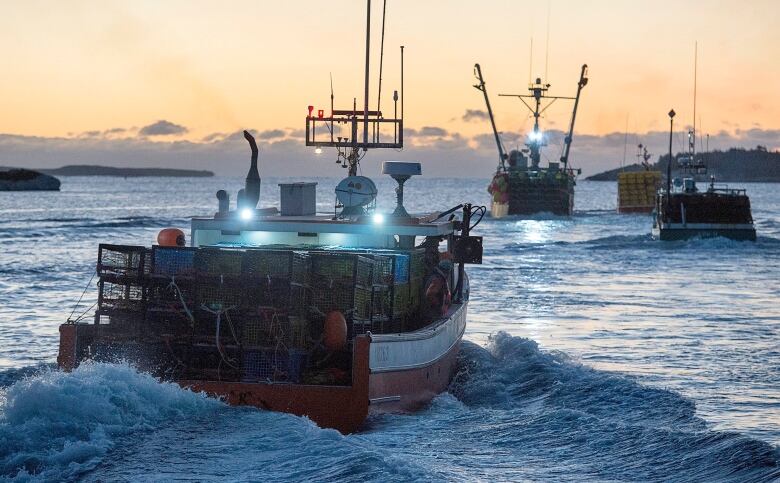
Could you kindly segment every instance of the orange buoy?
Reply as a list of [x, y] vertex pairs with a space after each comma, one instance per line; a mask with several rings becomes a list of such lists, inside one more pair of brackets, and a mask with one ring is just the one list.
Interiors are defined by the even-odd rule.
[[429, 280], [425, 290], [425, 296], [429, 311], [433, 315], [445, 315], [451, 303], [451, 294], [447, 280], [441, 273], [434, 273]]
[[332, 311], [327, 314], [324, 325], [323, 338], [323, 343], [326, 348], [331, 351], [335, 351], [343, 349], [347, 342], [347, 324], [343, 313], [339, 311]]
[[184, 247], [186, 244], [186, 238], [184, 233], [182, 230], [175, 228], [165, 228], [158, 233], [157, 238], [158, 245], [166, 247]]

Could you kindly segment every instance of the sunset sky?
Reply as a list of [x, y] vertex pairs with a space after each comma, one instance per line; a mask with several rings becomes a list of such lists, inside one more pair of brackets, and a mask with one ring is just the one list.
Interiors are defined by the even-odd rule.
[[[333, 75], [337, 107], [351, 107], [353, 96], [362, 101], [365, 17], [365, 1], [72, 1], [0, 1], [0, 55], [4, 66], [0, 81], [0, 165], [29, 164], [36, 166], [98, 162], [115, 148], [123, 164], [154, 165], [155, 151], [167, 151], [160, 164], [185, 164], [169, 153], [174, 145], [186, 150], [199, 168], [209, 169], [209, 158], [227, 135], [248, 127], [266, 135], [273, 172], [285, 173], [283, 148], [302, 154], [300, 135], [308, 105], [325, 108], [329, 105], [329, 73]], [[467, 110], [484, 110], [481, 94], [473, 88], [473, 63], [482, 64], [500, 130], [510, 135], [527, 132], [532, 124], [520, 102], [497, 94], [524, 92], [529, 79], [529, 42], [533, 36], [533, 77], [546, 75], [553, 94], [574, 95], [581, 63], [590, 65], [590, 82], [583, 93], [576, 131], [583, 139], [600, 140], [603, 154], [580, 145], [580, 165], [589, 172], [620, 161], [624, 129], [652, 139], [668, 127], [667, 111], [674, 106], [681, 126], [692, 123], [694, 41], [699, 43], [698, 122], [718, 146], [761, 143], [780, 149], [780, 62], [780, 1], [539, 1], [440, 1], [388, 0], [383, 89], [385, 111], [392, 112], [392, 89], [399, 89], [399, 45], [405, 45], [405, 124], [410, 129], [439, 128], [439, 136], [410, 136], [406, 157], [433, 156], [440, 165], [448, 158], [494, 165], [493, 147], [483, 141], [490, 128], [486, 120], [463, 118]], [[382, 2], [373, 0], [371, 106], [375, 106]], [[560, 102], [547, 112], [544, 128], [565, 129], [572, 105]], [[577, 160], [578, 143], [576, 136], [572, 152]], [[55, 148], [68, 155], [52, 157]], [[546, 44], [549, 9], [549, 50]], [[659, 154], [661, 142], [651, 150]]]

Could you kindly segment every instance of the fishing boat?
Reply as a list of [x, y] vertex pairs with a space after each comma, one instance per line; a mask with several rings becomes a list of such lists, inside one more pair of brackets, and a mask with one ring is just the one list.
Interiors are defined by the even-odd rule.
[[719, 236], [739, 240], [756, 241], [756, 233], [751, 211], [750, 201], [745, 189], [732, 189], [725, 185], [716, 185], [714, 176], [710, 176], [710, 183], [706, 190], [702, 191], [697, 187], [696, 176], [707, 175], [707, 166], [702, 156], [696, 153], [696, 127], [697, 47], [694, 58], [693, 126], [688, 132], [688, 152], [676, 158], [677, 167], [683, 177], [672, 180], [672, 166], [675, 161], [672, 150], [675, 112], [673, 108], [668, 114], [670, 119], [669, 150], [666, 177], [666, 188], [658, 192], [652, 231], [654, 238], [661, 240], [678, 240], [696, 237], [706, 238]]
[[[473, 86], [483, 93], [490, 121], [498, 151], [499, 163], [488, 189], [492, 197], [491, 216], [497, 218], [509, 215], [530, 215], [545, 213], [562, 216], [569, 216], [573, 213], [575, 177], [580, 173], [569, 166], [569, 157], [580, 94], [588, 81], [586, 64], [582, 66], [575, 97], [552, 96], [547, 94], [551, 84], [541, 82], [541, 77], [529, 84], [529, 95], [509, 94], [499, 94], [499, 96], [515, 97], [521, 100], [534, 117], [534, 125], [532, 130], [527, 136], [524, 149], [512, 150], [507, 154], [496, 126], [480, 65], [475, 63], [475, 76], [479, 83]], [[560, 99], [574, 100], [574, 105], [569, 130], [564, 140], [563, 152], [558, 162], [549, 162], [547, 167], [541, 167], [542, 148], [547, 146], [547, 135], [540, 130], [539, 120], [543, 112], [554, 102]], [[531, 99], [531, 105], [524, 99]]]
[[694, 153], [695, 134], [693, 130], [689, 131], [689, 154], [677, 157], [678, 167], [685, 177], [672, 179], [672, 166], [674, 159], [671, 152], [674, 110], [669, 113], [670, 119], [670, 150], [666, 176], [667, 180], [665, 189], [660, 190], [657, 197], [652, 232], [653, 237], [660, 240], [679, 240], [697, 237], [703, 238], [722, 237], [738, 240], [756, 241], [756, 233], [751, 211], [750, 201], [745, 189], [732, 189], [725, 185], [716, 185], [714, 176], [710, 177], [710, 182], [705, 191], [699, 191], [694, 176], [706, 174], [706, 167], [702, 158]]
[[[213, 216], [192, 218], [188, 245], [183, 229], [163, 229], [153, 247], [100, 244], [97, 258], [98, 304], [92, 321], [76, 318], [60, 326], [59, 366], [68, 371], [89, 360], [127, 360], [165, 380], [224, 399], [229, 404], [246, 405], [308, 417], [318, 425], [348, 433], [358, 431], [369, 413], [413, 411], [446, 389], [455, 371], [457, 356], [466, 325], [469, 287], [465, 264], [481, 263], [483, 240], [470, 234], [487, 209], [462, 203], [446, 211], [411, 216], [403, 205], [404, 183], [422, 172], [421, 163], [384, 161], [382, 171], [397, 181], [397, 206], [391, 214], [376, 209], [377, 186], [370, 178], [356, 175], [360, 161], [368, 148], [402, 148], [403, 117], [384, 118], [379, 110], [369, 112], [367, 95], [363, 110], [334, 110], [332, 101], [329, 115], [310, 106], [306, 121], [306, 144], [317, 149], [336, 147], [339, 163], [348, 168], [348, 176], [336, 186], [333, 213], [316, 213], [316, 186], [312, 183], [287, 183], [280, 185], [280, 207], [257, 208], [261, 183], [258, 168], [258, 148], [251, 133], [243, 132], [253, 154], [246, 182], [233, 209], [227, 192], [217, 191], [218, 209]], [[368, 94], [368, 44], [367, 40], [366, 90]], [[336, 136], [340, 126], [347, 134]]]

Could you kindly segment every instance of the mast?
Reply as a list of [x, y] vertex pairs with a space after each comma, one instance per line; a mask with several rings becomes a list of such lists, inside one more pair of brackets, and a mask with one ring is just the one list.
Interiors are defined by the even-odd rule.
[[693, 104], [693, 118], [692, 129], [690, 133], [690, 137], [689, 141], [690, 145], [691, 161], [695, 166], [695, 153], [696, 121], [697, 87], [697, 66], [698, 48], [698, 44], [699, 43], [695, 42], [694, 69], [694, 81]]
[[[541, 148], [547, 145], [543, 135], [539, 128], [539, 118], [558, 99], [574, 100], [574, 108], [569, 131], [565, 139], [564, 153], [560, 159], [565, 170], [567, 166], [571, 142], [578, 104], [582, 88], [587, 84], [587, 65], [583, 64], [576, 97], [552, 96], [545, 95], [551, 84], [542, 82], [541, 78], [536, 78], [535, 82], [529, 85], [530, 95], [508, 94], [498, 94], [503, 97], [517, 97], [528, 109], [534, 115], [534, 125], [533, 130], [529, 135], [526, 144], [529, 149], [532, 168], [538, 169], [541, 158]], [[534, 107], [525, 101], [526, 97], [534, 99]], [[543, 107], [542, 100], [551, 100]]]
[[670, 120], [669, 148], [669, 159], [667, 167], [666, 186], [666, 202], [668, 205], [671, 188], [671, 168], [673, 156], [672, 151], [673, 129], [673, 119], [676, 114], [673, 109], [668, 112]]
[[479, 80], [479, 84], [474, 85], [475, 88], [483, 92], [484, 97], [488, 113], [495, 139], [499, 155], [499, 162], [497, 170], [502, 171], [506, 170], [505, 162], [506, 156], [496, 127], [492, 110], [488, 95], [486, 90], [486, 86], [482, 75], [480, 65], [475, 63], [475, 77]]
[[640, 161], [641, 166], [643, 166], [647, 172], [650, 170], [650, 165], [648, 162], [651, 157], [650, 153], [648, 153], [647, 147], [641, 143], [636, 147], [638, 148], [636, 156]]
[[573, 134], [580, 95], [582, 90], [588, 82], [587, 73], [587, 64], [583, 64], [581, 70], [581, 75], [578, 84], [577, 94], [576, 95], [573, 110], [569, 132], [564, 141], [565, 143], [564, 151], [560, 159], [563, 164], [564, 171], [568, 166], [568, 161]]
[[364, 122], [363, 143], [367, 145], [368, 143], [368, 122], [369, 100], [369, 76], [370, 54], [370, 29], [371, 7], [371, 0], [367, 0], [367, 11], [366, 34], [366, 50], [364, 92]]
[[[371, 0], [367, 0], [366, 21], [364, 84], [363, 112], [357, 110], [357, 98], [353, 98], [351, 109], [334, 109], [334, 100], [331, 80], [331, 92], [330, 115], [326, 117], [324, 108], [315, 110], [315, 106], [309, 104], [305, 133], [306, 145], [314, 147], [318, 153], [325, 147], [337, 148], [337, 163], [348, 169], [348, 176], [357, 176], [359, 163], [368, 150], [378, 148], [403, 149], [403, 100], [404, 96], [403, 83], [403, 59], [404, 47], [401, 45], [401, 89], [400, 93], [401, 107], [400, 119], [396, 117], [397, 109], [392, 119], [385, 118], [380, 110], [381, 102], [382, 73], [385, 13], [383, 11], [382, 52], [380, 52], [379, 87], [376, 112], [369, 110]], [[335, 125], [340, 125], [346, 133], [334, 139], [334, 129]], [[382, 133], [382, 126], [392, 131], [392, 139]], [[394, 91], [393, 100], [397, 103], [398, 95]], [[370, 129], [374, 134], [369, 137]], [[363, 133], [360, 137], [361, 124]]]
[[541, 160], [541, 148], [544, 144], [542, 135], [539, 131], [539, 124], [541, 100], [551, 84], [542, 84], [541, 79], [537, 78], [536, 80], [536, 84], [529, 89], [533, 92], [533, 97], [535, 101], [535, 108], [533, 109], [534, 123], [530, 144], [528, 144], [530, 150], [532, 165], [535, 169], [538, 168]]

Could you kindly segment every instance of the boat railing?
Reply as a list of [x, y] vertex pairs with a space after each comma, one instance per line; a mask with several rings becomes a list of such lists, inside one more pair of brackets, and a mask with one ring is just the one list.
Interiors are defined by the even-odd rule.
[[746, 189], [734, 188], [730, 188], [725, 184], [719, 184], [711, 183], [708, 189], [709, 192], [726, 194], [734, 196], [746, 196]]
[[382, 148], [399, 149], [403, 148], [403, 120], [394, 118], [383, 118], [381, 112], [369, 111], [369, 117], [365, 118], [362, 111], [355, 112], [345, 111], [335, 111], [331, 116], [325, 117], [320, 111], [317, 116], [309, 115], [306, 119], [306, 145], [317, 147], [360, 148]]

